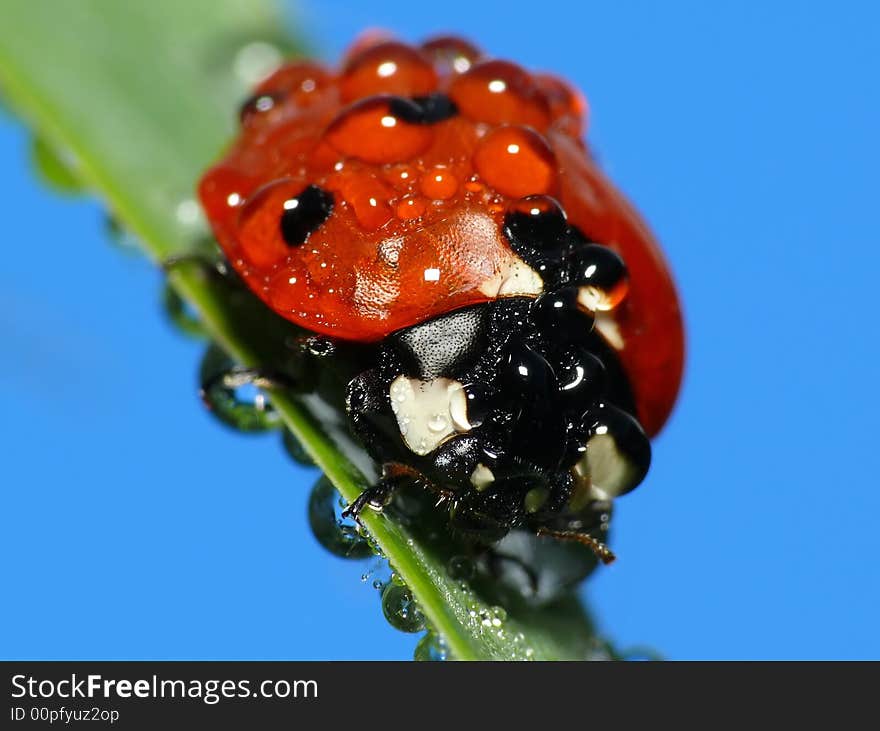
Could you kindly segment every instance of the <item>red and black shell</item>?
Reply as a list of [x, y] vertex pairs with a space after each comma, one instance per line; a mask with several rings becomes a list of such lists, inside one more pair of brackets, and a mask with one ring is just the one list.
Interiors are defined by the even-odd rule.
[[241, 134], [221, 161], [200, 182], [200, 197], [222, 249], [248, 286], [275, 312], [312, 332], [366, 343], [458, 308], [509, 296], [539, 296], [549, 273], [522, 257], [511, 240], [510, 215], [557, 209], [586, 239], [611, 248], [626, 262], [629, 283], [588, 306], [595, 311], [597, 328], [619, 357], [634, 395], [638, 417], [648, 434], [655, 434], [667, 419], [678, 392], [683, 368], [684, 338], [678, 298], [664, 258], [643, 220], [598, 168], [583, 141], [588, 105], [580, 94], [555, 76], [530, 73], [513, 63], [488, 57], [465, 40], [444, 36], [417, 46], [374, 36], [355, 44], [337, 71], [309, 62], [289, 62], [261, 83], [241, 111]]

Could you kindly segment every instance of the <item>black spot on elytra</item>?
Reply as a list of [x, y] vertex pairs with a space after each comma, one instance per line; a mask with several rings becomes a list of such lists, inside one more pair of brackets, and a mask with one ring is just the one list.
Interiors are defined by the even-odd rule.
[[390, 102], [389, 107], [392, 114], [403, 121], [412, 124], [421, 124], [425, 125], [437, 123], [453, 117], [459, 113], [455, 103], [445, 94], [439, 93], [411, 98], [393, 97]]
[[297, 196], [285, 201], [284, 208], [280, 221], [280, 227], [282, 236], [287, 245], [292, 247], [303, 245], [311, 233], [321, 226], [331, 213], [334, 205], [334, 199], [332, 194], [314, 185], [309, 185]]

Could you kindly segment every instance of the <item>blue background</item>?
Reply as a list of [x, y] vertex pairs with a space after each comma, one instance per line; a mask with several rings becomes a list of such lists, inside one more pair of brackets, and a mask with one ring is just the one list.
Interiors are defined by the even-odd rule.
[[[672, 658], [880, 658], [878, 557], [877, 400], [878, 133], [880, 122], [877, 82], [879, 13], [872, 3], [531, 3], [521, 6], [454, 1], [361, 3], [322, 0], [300, 10], [300, 21], [330, 59], [364, 26], [386, 26], [413, 40], [445, 28], [464, 33], [495, 54], [564, 74], [586, 91], [593, 110], [591, 138], [609, 172], [632, 197], [664, 242], [682, 292], [688, 322], [689, 352], [686, 384], [674, 418], [655, 444], [655, 463], [647, 483], [618, 506], [615, 540], [621, 560], [583, 589], [603, 629], [620, 644], [650, 643]], [[36, 182], [27, 160], [25, 131], [3, 118], [0, 139], [3, 256], [0, 268], [0, 390], [2, 442], [0, 656], [11, 658], [409, 658], [416, 639], [384, 624], [375, 591], [359, 579], [366, 567], [326, 555], [314, 542], [305, 523], [305, 500], [315, 473], [291, 466], [274, 438], [240, 436], [221, 428], [202, 411], [194, 391], [199, 346], [169, 328], [156, 305], [161, 277], [142, 259], [108, 247], [100, 204], [59, 197]]]

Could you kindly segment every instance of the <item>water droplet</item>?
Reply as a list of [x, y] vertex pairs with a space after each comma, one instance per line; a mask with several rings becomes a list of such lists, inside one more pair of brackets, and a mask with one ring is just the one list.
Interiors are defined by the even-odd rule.
[[409, 589], [391, 582], [384, 590], [382, 596], [382, 607], [383, 613], [388, 622], [395, 628], [407, 633], [418, 632], [424, 629], [425, 623], [424, 617], [417, 605]]
[[449, 170], [442, 166], [438, 166], [433, 169], [424, 173], [420, 179], [420, 186], [421, 192], [429, 198], [436, 200], [446, 200], [454, 196], [459, 186], [459, 181]]
[[284, 448], [293, 461], [303, 466], [314, 466], [315, 462], [308, 453], [297, 438], [289, 429], [285, 428], [282, 433], [282, 443]]
[[449, 653], [445, 642], [441, 636], [429, 630], [420, 640], [415, 649], [413, 659], [417, 661], [445, 661], [449, 659]]
[[[324, 548], [334, 555], [344, 558], [360, 559], [372, 556], [372, 550], [366, 540], [358, 534], [354, 522], [343, 520], [339, 506], [338, 494], [331, 482], [323, 475], [315, 484], [310, 495], [308, 505], [308, 518], [310, 527], [315, 538]], [[366, 581], [370, 576], [361, 579]]]
[[463, 74], [455, 76], [448, 92], [463, 115], [472, 119], [494, 125], [504, 123], [528, 125], [539, 130], [545, 130], [550, 121], [549, 107], [529, 73], [514, 64], [499, 60], [486, 60], [472, 64]]
[[467, 556], [453, 556], [448, 562], [446, 567], [447, 573], [453, 580], [465, 582], [471, 580], [475, 573], [475, 567], [472, 561]]
[[105, 217], [105, 228], [109, 239], [112, 245], [126, 253], [133, 253], [139, 249], [138, 240], [136, 236], [124, 226], [120, 221], [108, 213]]
[[342, 99], [346, 103], [359, 98], [368, 97], [378, 94], [394, 94], [405, 97], [421, 96], [432, 93], [437, 84], [437, 75], [425, 56], [410, 46], [388, 39], [349, 56], [339, 80], [339, 87]]
[[442, 433], [449, 427], [449, 421], [447, 417], [439, 412], [432, 415], [427, 424], [429, 430], [435, 433]]
[[481, 178], [502, 194], [515, 197], [547, 193], [554, 185], [557, 167], [552, 149], [542, 136], [529, 127], [504, 126], [496, 128], [487, 134], [475, 151], [473, 163]]
[[279, 66], [282, 60], [282, 54], [279, 48], [273, 44], [265, 41], [253, 41], [240, 48], [234, 57], [233, 68], [235, 74], [246, 86], [250, 87], [266, 77]]
[[191, 227], [199, 225], [204, 225], [204, 217], [201, 208], [197, 202], [193, 199], [188, 198], [181, 201], [178, 205], [175, 212], [175, 217], [180, 224], [186, 227]]
[[192, 337], [201, 339], [207, 337], [207, 333], [197, 313], [180, 296], [167, 281], [163, 287], [162, 302], [166, 315], [179, 331]]
[[636, 647], [627, 648], [615, 653], [616, 657], [626, 661], [635, 662], [659, 662], [665, 659], [663, 655], [656, 650], [652, 648], [644, 646], [634, 646]]
[[606, 641], [599, 638], [592, 638], [590, 646], [587, 651], [586, 660], [591, 661], [610, 661], [615, 659], [615, 653], [611, 645]]
[[479, 193], [483, 191], [485, 187], [481, 181], [478, 175], [474, 174], [467, 179], [465, 183], [465, 188], [468, 192], [475, 193]]
[[283, 425], [279, 415], [259, 389], [251, 372], [238, 366], [219, 346], [212, 344], [205, 353], [200, 368], [201, 397], [208, 409], [222, 422], [238, 430], [250, 432], [263, 431], [279, 428]]
[[396, 214], [399, 219], [406, 220], [414, 219], [424, 215], [427, 205], [424, 199], [417, 197], [405, 197], [396, 205]]
[[406, 161], [425, 151], [433, 143], [434, 133], [430, 125], [410, 124], [392, 108], [389, 96], [368, 96], [344, 108], [328, 126], [324, 138], [338, 153], [374, 164], [394, 163]]

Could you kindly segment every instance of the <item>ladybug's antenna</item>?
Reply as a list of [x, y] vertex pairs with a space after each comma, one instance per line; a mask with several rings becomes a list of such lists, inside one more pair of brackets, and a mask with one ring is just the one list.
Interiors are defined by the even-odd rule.
[[557, 530], [543, 527], [539, 527], [536, 532], [540, 536], [549, 536], [560, 540], [573, 541], [580, 543], [590, 548], [599, 560], [606, 565], [613, 563], [616, 559], [615, 554], [603, 543], [586, 533], [569, 530]]

